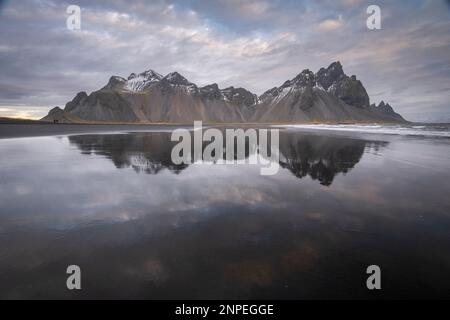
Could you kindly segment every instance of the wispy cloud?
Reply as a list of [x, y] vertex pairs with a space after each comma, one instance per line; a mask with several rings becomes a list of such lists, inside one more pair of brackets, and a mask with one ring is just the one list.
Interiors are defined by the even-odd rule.
[[336, 30], [342, 27], [344, 23], [343, 22], [342, 16], [338, 16], [340, 17], [337, 19], [328, 19], [324, 20], [318, 24], [317, 29], [320, 31], [324, 31], [328, 32], [331, 31]]
[[46, 108], [44, 107], [38, 107], [18, 106], [2, 107], [4, 106], [0, 107], [0, 117], [16, 118], [25, 119], [32, 119], [36, 120], [40, 119], [46, 115]]
[[208, 1], [204, 0], [132, 1], [118, 0], [93, 2], [85, 0], [77, 1], [82, 9], [82, 31], [70, 31], [66, 29], [66, 1], [41, 0], [9, 1], [0, 14], [0, 66], [0, 105], [22, 112], [28, 107], [46, 106], [44, 112], [55, 105], [62, 106], [80, 90], [91, 91], [101, 88], [112, 74], [124, 75], [152, 68], [163, 74], [176, 70], [201, 86], [216, 81], [221, 86], [243, 86], [257, 93], [282, 83], [306, 68], [315, 70], [335, 60], [342, 60], [346, 72], [357, 75], [365, 84], [374, 103], [382, 99], [393, 102], [397, 110], [413, 121], [448, 113], [450, 69], [450, 20], [449, 8], [445, 1], [377, 1], [382, 10], [382, 30], [371, 31], [366, 28], [366, 9], [370, 2], [363, 0], [280, 1], [251, 0], [247, 1], [229, 0]]

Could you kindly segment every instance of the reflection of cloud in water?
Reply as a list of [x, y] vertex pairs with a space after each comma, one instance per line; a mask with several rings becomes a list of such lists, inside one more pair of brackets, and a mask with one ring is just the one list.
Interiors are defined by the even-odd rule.
[[[436, 173], [388, 160], [394, 150], [400, 158], [399, 150], [412, 150], [411, 140], [396, 140], [386, 149], [384, 143], [362, 141], [341, 137], [325, 137], [283, 133], [279, 136], [284, 169], [269, 177], [260, 176], [257, 166], [191, 166], [181, 169], [172, 167], [166, 136], [152, 134], [70, 137], [70, 141], [51, 138], [17, 140], [14, 144], [2, 142], [0, 201], [3, 205], [0, 221], [0, 239], [8, 245], [0, 247], [0, 297], [70, 297], [71, 293], [61, 286], [61, 271], [75, 262], [85, 270], [83, 297], [122, 298], [262, 298], [334, 298], [371, 297], [355, 274], [364, 274], [364, 267], [376, 260], [395, 276], [397, 291], [384, 291], [392, 296], [421, 295], [434, 285], [443, 290], [450, 288], [450, 281], [439, 276], [449, 271], [448, 202], [442, 204], [448, 191], [448, 169]], [[442, 145], [427, 145], [427, 155], [449, 153]], [[419, 279], [424, 286], [414, 288], [412, 279]], [[420, 270], [405, 268], [406, 264], [420, 266]], [[131, 168], [138, 166], [138, 171], [152, 174], [136, 174]], [[146, 170], [153, 163], [158, 169]], [[121, 141], [114, 146], [114, 136]], [[132, 160], [137, 155], [141, 161]]]

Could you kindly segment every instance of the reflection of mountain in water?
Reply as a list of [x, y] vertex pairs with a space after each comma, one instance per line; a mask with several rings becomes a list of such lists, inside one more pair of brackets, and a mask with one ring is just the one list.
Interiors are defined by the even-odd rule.
[[153, 133], [115, 134], [105, 135], [89, 135], [69, 136], [69, 141], [80, 149], [84, 155], [93, 153], [104, 156], [113, 161], [117, 168], [122, 168], [131, 167], [137, 172], [144, 172], [150, 174], [156, 174], [166, 168], [177, 174], [184, 170], [189, 165], [176, 165], [171, 162], [171, 151], [176, 142], [170, 142], [170, 134], [165, 132], [155, 132]]
[[340, 173], [344, 174], [350, 171], [361, 159], [364, 153], [365, 149], [372, 149], [376, 151], [388, 142], [368, 141], [339, 137], [334, 137], [306, 135], [291, 133], [282, 133], [280, 136], [280, 166], [289, 170], [298, 178], [302, 178], [308, 175], [314, 180], [318, 180], [323, 185], [329, 186], [333, 181], [335, 176]]
[[[322, 185], [330, 186], [338, 173], [348, 173], [361, 159], [365, 150], [372, 149], [376, 151], [381, 147], [387, 144], [387, 142], [367, 141], [342, 137], [336, 137], [318, 136], [295, 132], [280, 132], [280, 167], [290, 170], [297, 178], [302, 178], [308, 175], [314, 180], [318, 180]], [[117, 168], [131, 167], [137, 172], [144, 172], [150, 174], [156, 174], [165, 168], [177, 174], [189, 166], [187, 165], [175, 165], [171, 160], [172, 148], [178, 143], [170, 141], [170, 133], [162, 132], [146, 133], [70, 136], [69, 141], [80, 149], [83, 154], [95, 154], [104, 156], [111, 160]], [[249, 156], [248, 149], [252, 154], [257, 151], [257, 146], [248, 146], [248, 139], [247, 142], [245, 157]]]

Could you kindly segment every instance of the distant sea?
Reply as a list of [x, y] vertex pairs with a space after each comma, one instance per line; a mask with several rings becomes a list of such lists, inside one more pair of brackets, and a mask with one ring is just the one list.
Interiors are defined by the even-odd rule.
[[287, 125], [277, 126], [277, 127], [302, 129], [313, 130], [318, 130], [339, 131], [360, 133], [377, 134], [412, 136], [422, 136], [424, 137], [428, 136], [450, 138], [450, 123], [412, 123], [410, 124], [397, 124], [393, 125], [385, 124], [369, 124], [363, 125], [359, 124], [355, 125], [345, 124], [330, 125], [326, 124], [313, 124], [291, 125]]

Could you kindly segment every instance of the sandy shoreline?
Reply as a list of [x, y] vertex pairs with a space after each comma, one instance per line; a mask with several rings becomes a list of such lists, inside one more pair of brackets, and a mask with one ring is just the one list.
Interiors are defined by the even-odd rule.
[[126, 125], [118, 124], [114, 125], [108, 124], [98, 124], [94, 125], [88, 124], [59, 124], [31, 123], [33, 124], [25, 123], [18, 124], [0, 124], [0, 139], [31, 137], [75, 134], [96, 133], [102, 133], [122, 131], [146, 131], [166, 129], [171, 126], [178, 127], [174, 125]]
[[[194, 124], [172, 123], [88, 123], [66, 124], [55, 124], [46, 122], [20, 119], [10, 119], [0, 118], [0, 139], [28, 137], [47, 136], [60, 135], [75, 134], [96, 133], [124, 131], [143, 131], [162, 130], [170, 128], [183, 127], [192, 127]], [[204, 126], [227, 127], [241, 127], [266, 128], [275, 125], [289, 125], [289, 123], [203, 123]], [[331, 124], [335, 125], [342, 124], [370, 124], [361, 122], [350, 121], [348, 122], [319, 122], [297, 123], [300, 124]]]

